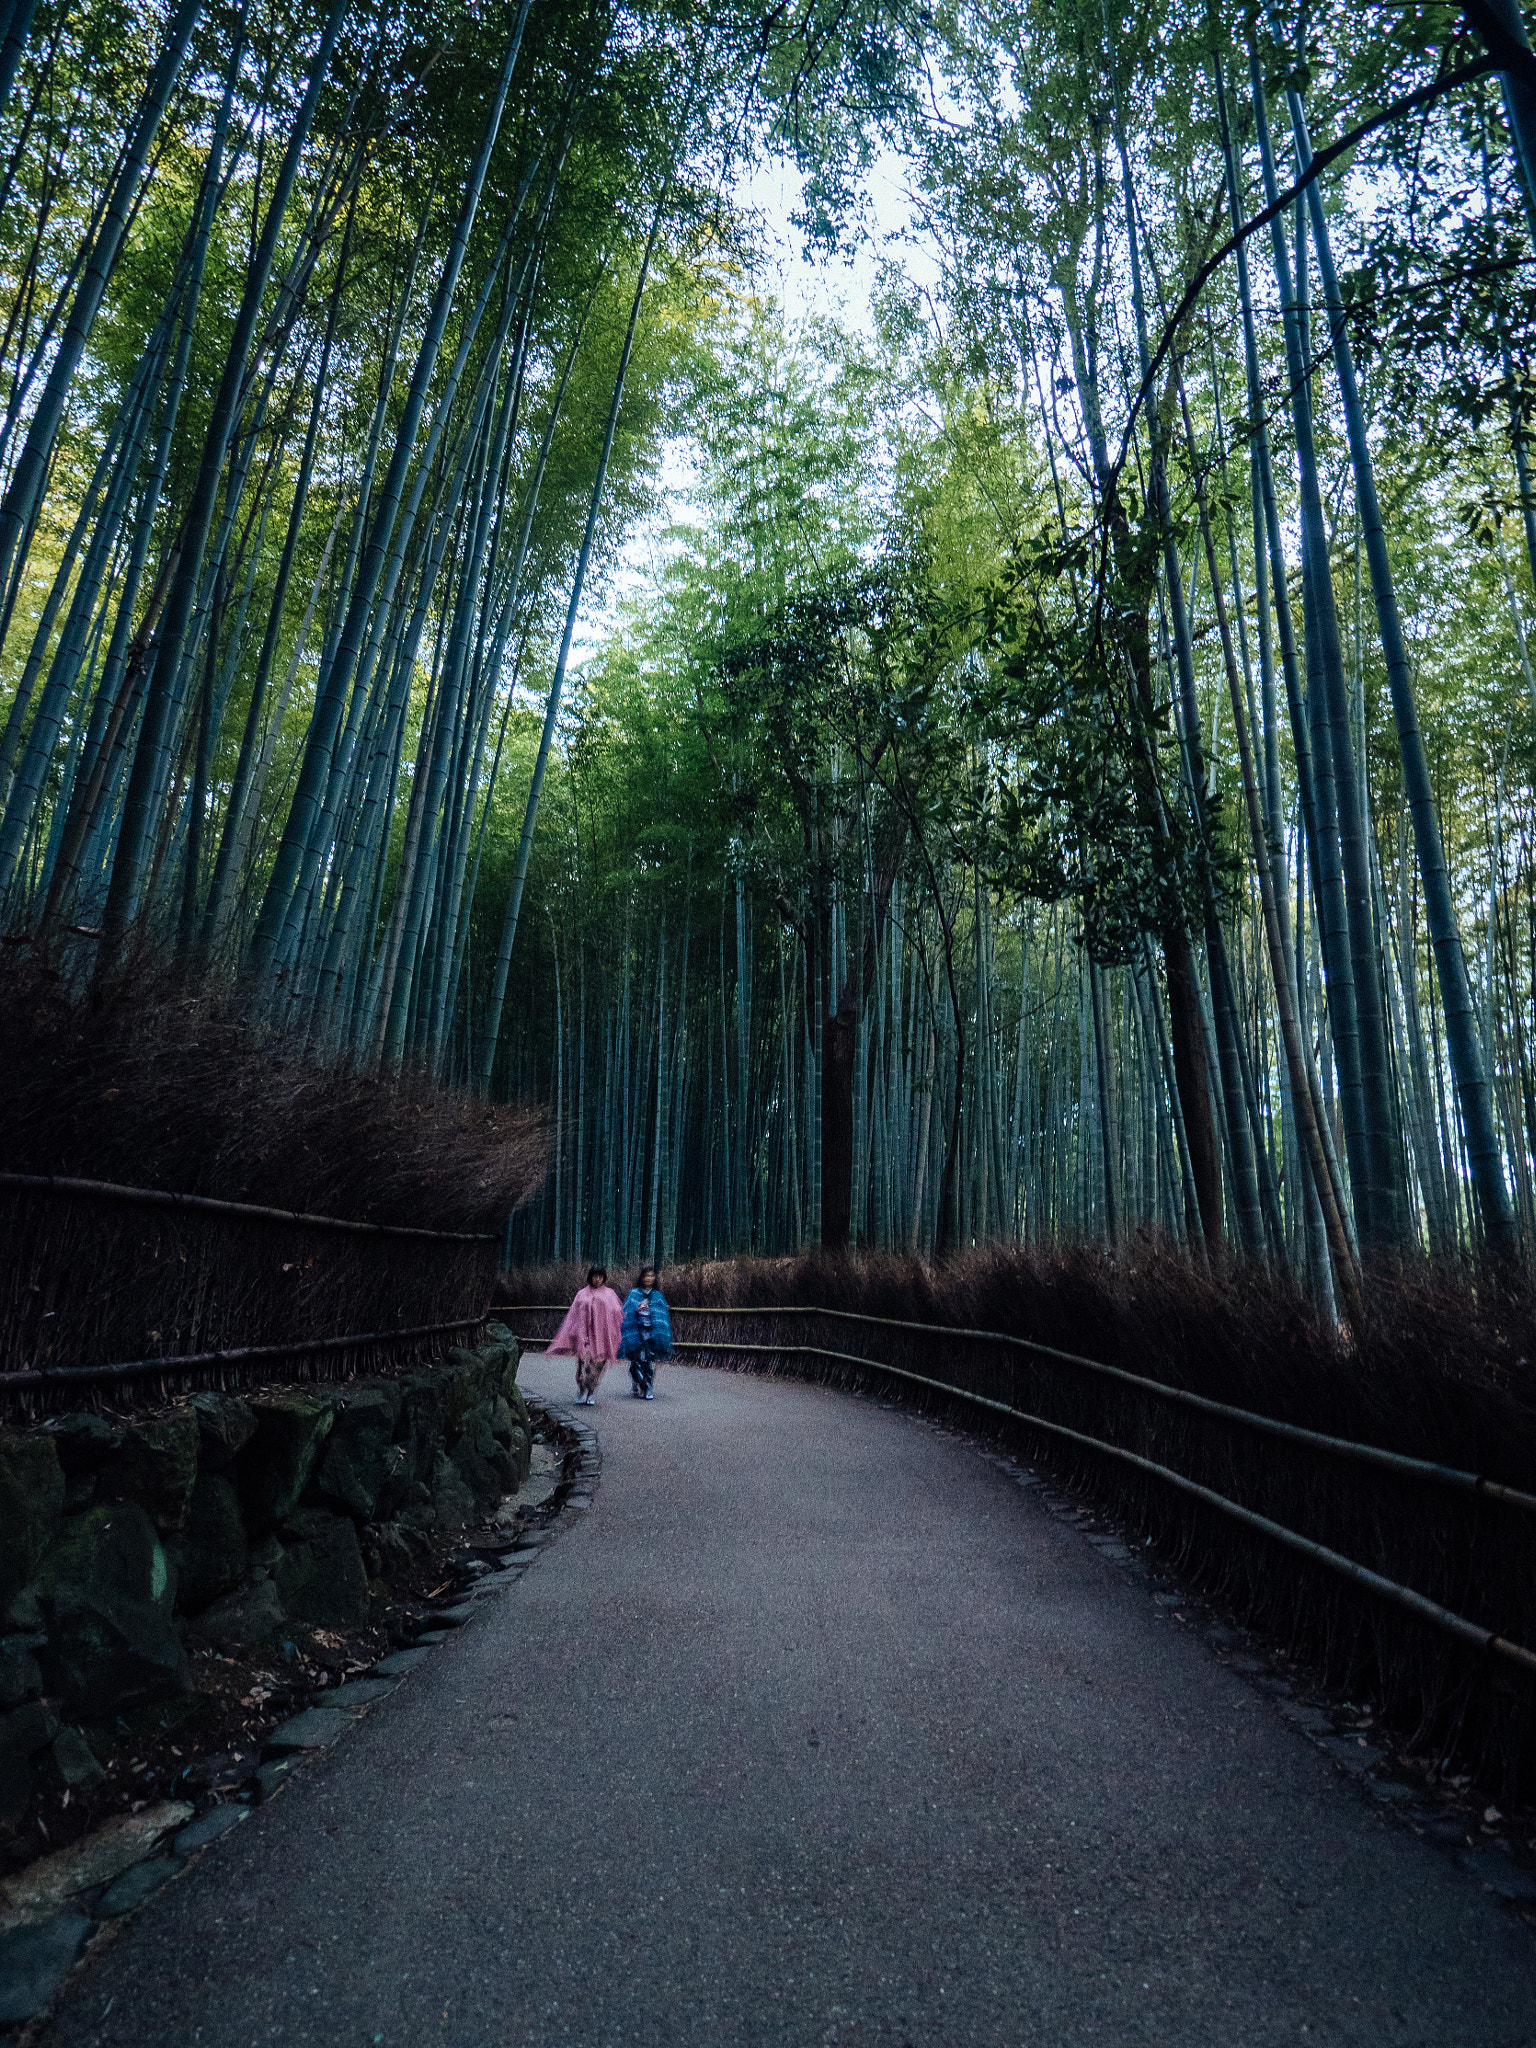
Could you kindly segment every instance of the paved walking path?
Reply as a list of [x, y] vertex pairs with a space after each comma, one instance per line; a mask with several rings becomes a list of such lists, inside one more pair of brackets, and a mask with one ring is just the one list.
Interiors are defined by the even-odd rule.
[[[632, 1403], [612, 1373], [596, 1416], [605, 1460], [595, 1507], [510, 1591], [294, 1784], [151, 1902], [110, 1951], [72, 1978], [48, 2042], [160, 2048], [432, 2048], [935, 2048], [1138, 2042], [1177, 2048], [1303, 2042], [1496, 2048], [1536, 2042], [1536, 1942], [1471, 1879], [1378, 1813], [1256, 1693], [992, 1461], [900, 1414], [816, 1388], [665, 1367], [654, 1404]], [[522, 1380], [533, 1395], [567, 1399], [568, 1365], [529, 1359]]]

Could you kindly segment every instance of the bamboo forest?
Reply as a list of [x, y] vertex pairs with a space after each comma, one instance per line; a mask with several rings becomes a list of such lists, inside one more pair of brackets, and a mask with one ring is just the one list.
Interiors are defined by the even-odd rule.
[[5, 974], [30, 962], [82, 994], [145, 948], [311, 1059], [546, 1112], [548, 1177], [507, 1228], [524, 1260], [880, 1247], [927, 1254], [997, 1241], [1162, 1239], [1275, 1264], [1342, 1317], [1373, 1260], [1536, 1253], [1536, 456], [1536, 66], [1515, 0], [1391, 9], [1178, 0], [797, 0], [756, 10], [732, 0], [3, 0], [0, 110], [0, 919]]

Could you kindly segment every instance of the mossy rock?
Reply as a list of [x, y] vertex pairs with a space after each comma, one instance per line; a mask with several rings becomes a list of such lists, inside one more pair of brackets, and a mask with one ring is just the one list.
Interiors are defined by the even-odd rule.
[[63, 1514], [66, 1481], [53, 1440], [42, 1434], [0, 1439], [0, 1607], [7, 1606], [32, 1578], [53, 1539]]
[[514, 1465], [508, 1449], [497, 1437], [492, 1424], [491, 1402], [482, 1403], [467, 1416], [450, 1456], [475, 1498], [477, 1508], [482, 1512], [490, 1510], [504, 1494], [515, 1490]]
[[404, 1481], [408, 1453], [393, 1441], [401, 1404], [397, 1388], [365, 1388], [349, 1394], [339, 1407], [315, 1483], [317, 1491], [360, 1523], [372, 1520], [380, 1511], [381, 1496]]
[[61, 1790], [87, 1788], [100, 1784], [106, 1776], [106, 1772], [81, 1732], [77, 1728], [63, 1727], [35, 1764], [34, 1771], [49, 1788]]
[[521, 1354], [520, 1343], [505, 1325], [493, 1320], [485, 1326], [490, 1343], [489, 1348], [494, 1354], [490, 1364], [492, 1390], [510, 1399], [515, 1389]]
[[115, 1457], [123, 1444], [123, 1431], [100, 1416], [85, 1412], [74, 1412], [50, 1418], [44, 1422], [40, 1432], [54, 1443], [62, 1467], [67, 1477], [94, 1472]]
[[471, 1411], [478, 1406], [484, 1395], [485, 1365], [481, 1354], [475, 1351], [456, 1349], [449, 1353], [445, 1364], [437, 1370], [437, 1376], [442, 1392], [443, 1434], [446, 1447], [451, 1448], [455, 1445]]
[[508, 1447], [513, 1469], [513, 1490], [521, 1488], [527, 1481], [531, 1473], [532, 1453], [532, 1434], [527, 1428], [516, 1428], [513, 1433], [512, 1440]]
[[196, 1481], [184, 1530], [175, 1550], [178, 1579], [178, 1603], [184, 1612], [196, 1613], [237, 1585], [248, 1567], [248, 1547], [237, 1491], [231, 1480], [219, 1474], [204, 1472]]
[[478, 1509], [475, 1493], [466, 1482], [458, 1467], [445, 1452], [439, 1451], [434, 1467], [431, 1492], [437, 1527], [444, 1530], [461, 1527], [476, 1517]]
[[260, 1529], [282, 1521], [295, 1511], [319, 1460], [336, 1418], [335, 1397], [290, 1391], [251, 1403], [258, 1427], [238, 1458], [239, 1486], [247, 1524]]
[[418, 1550], [397, 1522], [388, 1522], [376, 1526], [368, 1532], [363, 1547], [365, 1563], [377, 1581], [382, 1582], [403, 1576], [414, 1567]]
[[230, 1465], [256, 1432], [257, 1416], [249, 1403], [233, 1395], [211, 1390], [192, 1395], [190, 1406], [197, 1419], [199, 1434], [199, 1462], [206, 1470], [219, 1471]]
[[112, 1466], [108, 1488], [110, 1498], [138, 1503], [146, 1511], [162, 1536], [176, 1536], [184, 1528], [197, 1478], [200, 1435], [199, 1420], [192, 1408], [182, 1408], [128, 1427], [120, 1453]]
[[74, 1711], [95, 1719], [181, 1691], [190, 1682], [186, 1656], [172, 1619], [175, 1587], [167, 1556], [148, 1514], [134, 1502], [97, 1506], [68, 1521], [38, 1567], [37, 1586], [49, 1637], [37, 1654], [49, 1692], [62, 1696]]
[[418, 1540], [416, 1548], [422, 1550], [428, 1543], [428, 1532], [435, 1530], [437, 1523], [437, 1515], [429, 1488], [421, 1482], [413, 1481], [409, 1485], [405, 1499], [387, 1526], [415, 1534]]
[[34, 1653], [38, 1640], [35, 1636], [16, 1634], [0, 1638], [0, 1710], [9, 1710], [28, 1700], [39, 1697], [43, 1691], [42, 1675]]
[[510, 1476], [506, 1490], [515, 1491], [527, 1480], [531, 1466], [531, 1433], [526, 1401], [514, 1384], [509, 1395], [499, 1393], [487, 1405], [491, 1430], [508, 1455]]
[[346, 1628], [365, 1624], [370, 1613], [367, 1575], [354, 1524], [348, 1517], [311, 1510], [300, 1513], [289, 1526], [298, 1532], [300, 1540], [285, 1546], [284, 1556], [273, 1571], [273, 1581], [287, 1613], [294, 1619], [329, 1628]]
[[436, 1374], [423, 1371], [410, 1374], [402, 1381], [402, 1404], [395, 1437], [405, 1450], [407, 1462], [406, 1483], [431, 1484], [437, 1456], [443, 1445], [444, 1433], [443, 1387]]
[[199, 1615], [193, 1625], [197, 1635], [224, 1652], [237, 1651], [268, 1644], [289, 1622], [275, 1584], [265, 1574], [225, 1595]]

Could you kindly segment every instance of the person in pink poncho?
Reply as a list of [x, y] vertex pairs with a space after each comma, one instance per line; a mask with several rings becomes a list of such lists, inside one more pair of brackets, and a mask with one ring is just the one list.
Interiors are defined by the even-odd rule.
[[617, 1359], [624, 1311], [616, 1293], [607, 1284], [607, 1269], [596, 1264], [588, 1269], [586, 1284], [577, 1293], [557, 1333], [546, 1348], [551, 1355], [575, 1354], [579, 1405], [596, 1405], [595, 1394], [606, 1366]]

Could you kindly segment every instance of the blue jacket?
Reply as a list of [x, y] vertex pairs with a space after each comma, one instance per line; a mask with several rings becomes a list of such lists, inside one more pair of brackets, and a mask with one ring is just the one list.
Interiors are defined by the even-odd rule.
[[[651, 1324], [650, 1335], [650, 1349], [653, 1357], [670, 1357], [672, 1353], [672, 1338], [668, 1305], [660, 1289], [651, 1289], [649, 1296]], [[624, 1303], [620, 1348], [620, 1355], [626, 1359], [640, 1356], [642, 1338], [639, 1310], [643, 1295], [638, 1288], [632, 1288]]]

